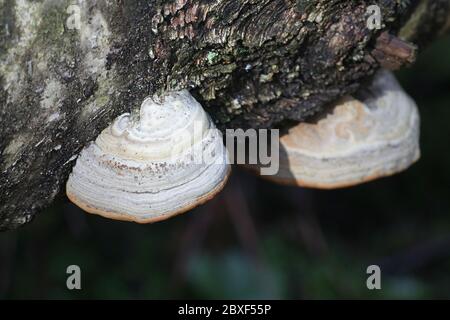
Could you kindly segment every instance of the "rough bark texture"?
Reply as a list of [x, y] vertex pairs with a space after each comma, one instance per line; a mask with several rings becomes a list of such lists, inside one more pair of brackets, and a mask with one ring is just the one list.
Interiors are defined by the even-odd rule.
[[182, 0], [112, 1], [104, 0], [78, 1], [81, 21], [79, 28], [71, 29], [75, 12], [69, 6], [78, 2], [71, 0], [0, 0], [0, 230], [12, 229], [28, 222], [62, 190], [75, 158], [83, 146], [91, 140], [118, 115], [126, 111], [136, 111], [145, 96], [173, 89], [189, 88], [222, 129], [231, 127], [254, 128], [281, 126], [285, 120], [301, 121], [321, 110], [323, 105], [345, 94], [351, 93], [380, 66], [372, 54], [378, 36], [387, 29], [392, 35], [399, 31], [407, 39], [422, 44], [433, 35], [438, 35], [449, 29], [449, 0], [380, 0], [370, 2], [381, 6], [384, 26], [382, 30], [369, 30], [367, 26], [366, 1], [308, 0]]

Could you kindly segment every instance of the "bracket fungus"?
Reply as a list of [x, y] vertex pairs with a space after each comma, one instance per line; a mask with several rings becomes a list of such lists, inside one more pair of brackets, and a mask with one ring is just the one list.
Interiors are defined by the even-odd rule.
[[159, 221], [184, 212], [211, 199], [223, 188], [230, 173], [230, 168], [227, 151], [222, 140], [222, 136], [202, 107], [187, 90], [167, 93], [164, 97], [154, 97], [145, 99], [140, 109], [140, 115], [124, 114], [120, 116], [80, 153], [66, 186], [66, 192], [69, 199], [85, 211], [113, 219], [146, 223]]
[[309, 123], [301, 123], [291, 128], [280, 140], [280, 169], [277, 175], [264, 177], [279, 183], [324, 189], [342, 188], [355, 185], [403, 171], [419, 159], [420, 155], [419, 139], [420, 119], [416, 104], [403, 90], [391, 72], [382, 70], [376, 75], [369, 86], [358, 93], [358, 98], [345, 97], [331, 106], [330, 112]]

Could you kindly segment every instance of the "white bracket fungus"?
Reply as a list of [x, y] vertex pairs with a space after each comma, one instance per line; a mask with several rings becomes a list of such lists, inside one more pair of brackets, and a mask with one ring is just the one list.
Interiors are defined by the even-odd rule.
[[169, 93], [163, 97], [147, 98], [142, 104], [139, 117], [134, 117], [129, 114], [122, 115], [99, 135], [95, 142], [90, 143], [81, 153], [67, 183], [66, 192], [70, 200], [87, 212], [114, 219], [146, 223], [162, 220], [184, 212], [214, 197], [225, 185], [230, 169], [227, 152], [222, 140], [222, 136], [201, 106], [187, 90]]
[[352, 186], [403, 171], [419, 159], [420, 155], [419, 139], [420, 119], [416, 104], [403, 90], [391, 73], [387, 71], [380, 71], [376, 76], [370, 86], [364, 91], [364, 97], [359, 100], [352, 97], [346, 97], [332, 105], [330, 113], [324, 115], [314, 123], [301, 123], [292, 128], [280, 140], [280, 169], [277, 175], [264, 177], [280, 183], [314, 188], [331, 189]]

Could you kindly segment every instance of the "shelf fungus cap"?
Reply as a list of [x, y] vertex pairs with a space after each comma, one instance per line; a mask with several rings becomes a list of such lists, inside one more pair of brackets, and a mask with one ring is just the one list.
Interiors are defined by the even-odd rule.
[[66, 186], [66, 193], [70, 200], [87, 212], [114, 219], [144, 223], [159, 221], [184, 212], [211, 199], [223, 188], [230, 172], [230, 167], [227, 152], [222, 140], [222, 136], [201, 106], [187, 90], [167, 93], [164, 97], [154, 97], [145, 99], [141, 106], [139, 115], [124, 114], [120, 116], [80, 153]]
[[301, 123], [291, 129], [280, 140], [280, 169], [277, 175], [266, 177], [277, 182], [314, 188], [329, 189], [352, 186], [403, 171], [420, 158], [419, 138], [420, 120], [416, 104], [404, 91], [390, 72], [382, 70], [375, 77], [369, 86], [358, 93], [358, 99], [351, 97], [346, 97], [331, 106], [330, 112], [324, 115], [314, 123]]

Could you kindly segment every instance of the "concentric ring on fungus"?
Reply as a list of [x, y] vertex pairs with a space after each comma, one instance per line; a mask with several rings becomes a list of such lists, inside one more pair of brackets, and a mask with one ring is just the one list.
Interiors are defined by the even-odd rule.
[[166, 219], [189, 210], [213, 198], [224, 186], [231, 171], [228, 159], [228, 154], [222, 140], [222, 136], [201, 106], [187, 90], [167, 93], [163, 98], [147, 98], [142, 104], [139, 117], [134, 117], [129, 114], [125, 114], [119, 117], [81, 152], [66, 185], [66, 192], [69, 199], [85, 211], [113, 219], [143, 223], [150, 223]]
[[[332, 105], [328, 114], [323, 115], [316, 122], [310, 123], [303, 122], [291, 128], [280, 140], [280, 148], [279, 171], [277, 175], [263, 177], [281, 184], [294, 185], [323, 189], [343, 188], [356, 185], [403, 171], [417, 161], [420, 157], [419, 137], [420, 131], [420, 118], [416, 104], [403, 90], [391, 72], [382, 70], [375, 77], [370, 85], [360, 93], [360, 98], [344, 97]], [[254, 165], [251, 169], [259, 169]]]

